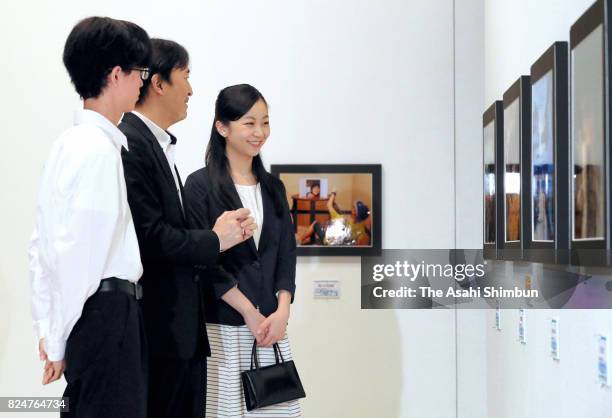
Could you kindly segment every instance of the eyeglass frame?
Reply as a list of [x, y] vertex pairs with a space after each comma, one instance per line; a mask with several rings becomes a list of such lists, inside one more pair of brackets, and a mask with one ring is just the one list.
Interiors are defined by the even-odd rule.
[[140, 77], [142, 81], [145, 81], [149, 79], [150, 75], [150, 68], [146, 67], [131, 67], [130, 70], [136, 70], [140, 71]]

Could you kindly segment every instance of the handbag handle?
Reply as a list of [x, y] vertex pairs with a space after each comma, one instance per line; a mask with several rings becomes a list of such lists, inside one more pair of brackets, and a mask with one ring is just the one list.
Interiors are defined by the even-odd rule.
[[[252, 348], [251, 360], [250, 369], [253, 370], [253, 364], [255, 364], [255, 369], [259, 369], [259, 363], [257, 355], [257, 342], [258, 341], [254, 340]], [[283, 359], [282, 353], [277, 343], [276, 342], [273, 346], [276, 364], [279, 364], [281, 362], [284, 363], [284, 357]], [[279, 361], [279, 356], [280, 358], [280, 362]]]

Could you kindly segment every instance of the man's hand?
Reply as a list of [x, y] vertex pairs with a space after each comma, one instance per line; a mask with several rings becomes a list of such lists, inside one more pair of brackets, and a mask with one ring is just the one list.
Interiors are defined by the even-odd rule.
[[257, 229], [256, 221], [250, 216], [250, 212], [247, 208], [242, 208], [234, 211], [225, 211], [217, 220], [212, 230], [217, 234], [220, 244], [220, 250], [224, 251], [236, 245], [245, 241], [253, 236], [253, 231]]
[[45, 385], [52, 382], [60, 379], [65, 369], [65, 360], [56, 361], [52, 361], [46, 360], [43, 373], [43, 377], [42, 384]]
[[65, 360], [53, 361], [49, 361], [48, 358], [45, 347], [44, 338], [40, 338], [38, 346], [39, 352], [39, 358], [41, 361], [45, 361], [43, 372], [42, 384], [45, 385], [54, 381], [60, 379], [65, 369]]

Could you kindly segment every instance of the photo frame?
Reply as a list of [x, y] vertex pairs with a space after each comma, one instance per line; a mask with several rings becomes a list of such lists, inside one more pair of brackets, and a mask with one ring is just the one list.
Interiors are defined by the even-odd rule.
[[523, 137], [523, 166], [525, 167], [523, 181], [523, 202], [525, 215], [523, 225], [523, 259], [530, 261], [551, 264], [566, 264], [570, 261], [568, 255], [569, 241], [569, 194], [568, 107], [568, 42], [554, 42], [536, 61], [531, 67], [531, 134]]
[[[289, 165], [278, 165], [272, 164], [271, 173], [281, 179], [285, 185], [288, 203], [292, 218], [297, 247], [297, 253], [301, 256], [367, 256], [380, 255], [382, 242], [381, 197], [381, 164], [365, 164], [307, 165], [303, 164]], [[311, 187], [309, 196], [303, 193], [308, 183]], [[325, 186], [327, 195], [322, 194]]]
[[522, 224], [526, 216], [521, 190], [524, 176], [523, 153], [523, 142], [531, 133], [531, 95], [530, 76], [521, 76], [503, 95], [504, 126], [503, 131], [503, 156], [502, 160], [503, 174], [503, 193], [499, 199], [503, 209], [502, 218], [504, 229], [500, 238], [502, 248], [500, 258], [506, 260], [521, 260], [523, 247]]
[[500, 163], [503, 159], [503, 101], [497, 100], [483, 114], [483, 237], [483, 258], [488, 259], [496, 259], [498, 255], [498, 249], [502, 249], [499, 238], [503, 233], [503, 223], [499, 220], [503, 219], [503, 206], [499, 204], [498, 196], [503, 194], [503, 168]]
[[575, 265], [611, 265], [610, 250], [612, 246], [610, 234], [610, 195], [608, 183], [610, 179], [610, 126], [611, 115], [610, 102], [611, 96], [609, 59], [612, 35], [606, 25], [612, 16], [610, 0], [597, 0], [570, 28], [570, 123], [569, 142], [570, 162], [569, 169], [571, 181], [569, 186], [570, 202], [570, 237], [571, 263]]

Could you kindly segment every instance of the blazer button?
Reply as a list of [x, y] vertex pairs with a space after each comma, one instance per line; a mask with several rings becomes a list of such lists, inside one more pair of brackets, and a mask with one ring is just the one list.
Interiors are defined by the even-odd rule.
[[252, 264], [252, 265], [255, 269], [259, 269], [261, 266], [259, 262], [260, 261], [254, 261]]
[[196, 283], [200, 281], [200, 276], [199, 274], [195, 274], [194, 278], [193, 279], [195, 283], [196, 281]]

